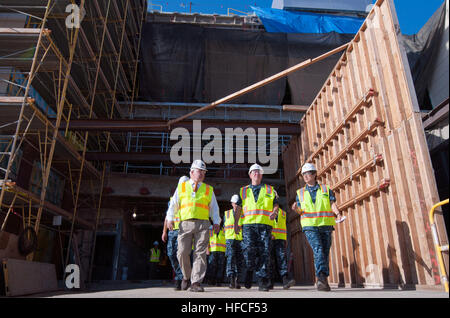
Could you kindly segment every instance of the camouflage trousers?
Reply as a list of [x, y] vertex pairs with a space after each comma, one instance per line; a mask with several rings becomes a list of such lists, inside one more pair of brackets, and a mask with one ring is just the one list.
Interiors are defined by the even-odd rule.
[[264, 224], [244, 224], [242, 228], [243, 230], [243, 252], [246, 268], [247, 271], [251, 271], [255, 273], [258, 279], [270, 279], [270, 273], [271, 260], [270, 256], [271, 234], [272, 227]]
[[314, 258], [315, 273], [316, 277], [320, 277], [322, 275], [329, 276], [329, 256], [330, 250], [332, 243], [332, 231], [334, 230], [333, 226], [321, 226], [317, 227], [312, 226], [308, 227], [305, 227], [302, 229], [312, 249]]
[[175, 273], [175, 280], [180, 280], [180, 282], [183, 278], [183, 276], [177, 257], [177, 249], [178, 245], [177, 241], [178, 237], [178, 230], [168, 231], [167, 251], [167, 255], [171, 263], [173, 270]]
[[287, 267], [286, 243], [286, 240], [278, 239], [272, 240], [271, 253], [272, 260], [271, 275], [273, 280], [275, 280], [277, 271], [281, 278], [288, 274]]
[[245, 268], [242, 251], [242, 240], [237, 240], [230, 239], [226, 241], [226, 273], [227, 277], [235, 276], [236, 277], [240, 277]]
[[208, 259], [207, 271], [206, 278], [209, 280], [211, 280], [219, 283], [223, 281], [224, 266], [225, 260], [225, 252], [222, 252], [216, 251], [214, 252], [210, 252]]

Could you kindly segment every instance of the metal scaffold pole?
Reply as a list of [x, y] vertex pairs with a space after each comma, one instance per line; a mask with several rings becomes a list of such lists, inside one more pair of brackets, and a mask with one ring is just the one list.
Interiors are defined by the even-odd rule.
[[[89, 136], [89, 132], [85, 132], [84, 141], [82, 153], [81, 164], [75, 195], [74, 205], [73, 216], [69, 238], [68, 242], [65, 263], [65, 267], [69, 263], [69, 259], [71, 248], [74, 232], [74, 228], [77, 214], [78, 210], [78, 203], [81, 185], [81, 181], [83, 176], [83, 170], [85, 165], [87, 144]], [[102, 38], [99, 55], [97, 62], [96, 75], [93, 87], [91, 96], [91, 100], [89, 112], [89, 118], [92, 118], [93, 114], [93, 110], [98, 82], [99, 75], [104, 46], [105, 39], [108, 26], [107, 27], [111, 4], [111, 0], [109, 0], [107, 6], [106, 15], [104, 19], [104, 22]]]

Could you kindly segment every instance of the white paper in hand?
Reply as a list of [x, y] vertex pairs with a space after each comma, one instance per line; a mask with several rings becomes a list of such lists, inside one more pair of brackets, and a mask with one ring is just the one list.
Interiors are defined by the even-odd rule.
[[341, 218], [336, 220], [336, 223], [340, 223], [344, 221], [346, 218], [346, 216], [341, 216]]

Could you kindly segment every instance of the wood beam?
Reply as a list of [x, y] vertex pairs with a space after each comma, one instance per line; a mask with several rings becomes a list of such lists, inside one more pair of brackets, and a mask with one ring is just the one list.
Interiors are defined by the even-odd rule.
[[273, 82], [290, 74], [311, 65], [324, 59], [328, 57], [344, 50], [348, 47], [349, 43], [347, 43], [315, 58], [306, 60], [285, 70], [265, 79], [247, 87], [229, 95], [211, 103], [208, 105], [187, 114], [175, 119], [169, 121], [168, 124], [169, 127], [192, 116], [205, 111], [213, 108], [220, 104], [222, 104], [248, 93]]

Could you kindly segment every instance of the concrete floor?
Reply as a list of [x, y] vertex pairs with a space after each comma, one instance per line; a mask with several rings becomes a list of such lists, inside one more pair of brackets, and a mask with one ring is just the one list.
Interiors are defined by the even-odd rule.
[[268, 292], [259, 292], [257, 286], [253, 286], [249, 291], [243, 287], [239, 290], [229, 289], [225, 283], [220, 287], [204, 285], [205, 292], [201, 293], [196, 293], [188, 291], [175, 291], [172, 284], [168, 284], [160, 281], [118, 282], [107, 282], [92, 284], [87, 290], [79, 291], [69, 291], [65, 290], [49, 293], [31, 295], [27, 297], [60, 298], [181, 298], [185, 299], [208, 298], [232, 299], [277, 298], [384, 298], [388, 299], [397, 298], [449, 298], [449, 294], [438, 289], [408, 290], [369, 288], [334, 288], [329, 292], [319, 292], [312, 286], [294, 286], [287, 290], [283, 290], [281, 285], [275, 285], [275, 289]]

